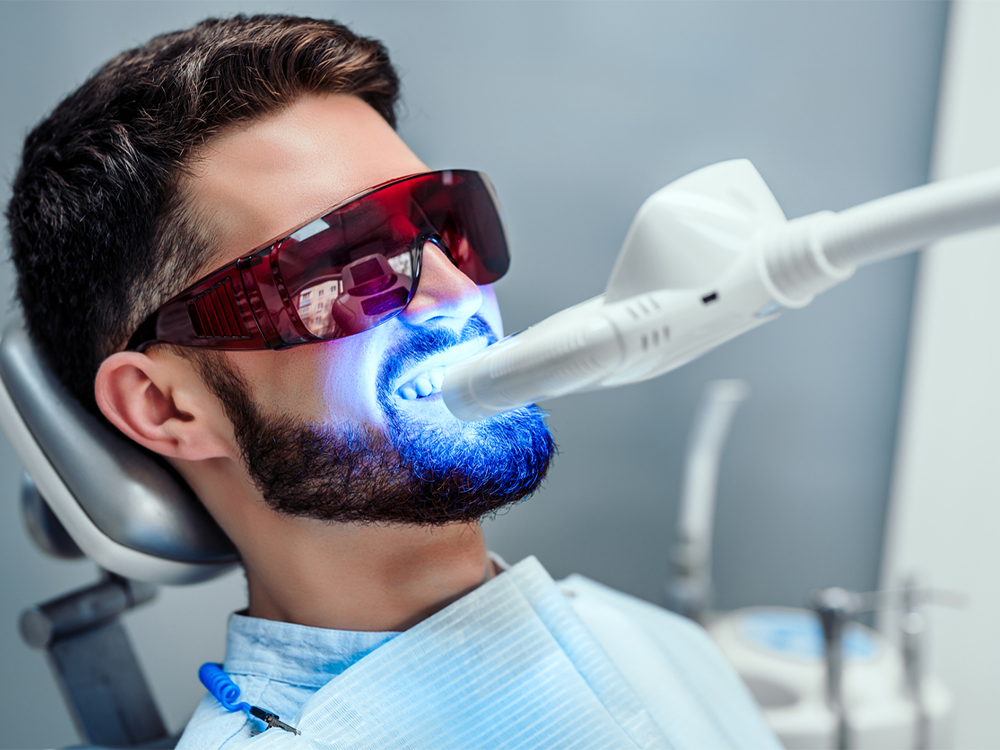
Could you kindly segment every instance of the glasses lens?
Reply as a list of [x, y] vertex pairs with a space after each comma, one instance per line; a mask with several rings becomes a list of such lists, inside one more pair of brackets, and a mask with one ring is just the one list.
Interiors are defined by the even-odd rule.
[[380, 188], [339, 208], [296, 231], [276, 248], [273, 254], [286, 293], [296, 309], [303, 326], [315, 337], [333, 339], [369, 330], [403, 311], [415, 291], [423, 244], [432, 237], [447, 248], [458, 268], [477, 284], [493, 283], [506, 272], [509, 262], [503, 225], [490, 186], [479, 173], [452, 171], [425, 174]]
[[510, 263], [504, 227], [492, 187], [483, 175], [468, 171], [446, 171], [435, 173], [436, 181], [415, 186], [414, 199], [449, 252], [457, 267], [478, 285], [494, 283], [505, 274]]

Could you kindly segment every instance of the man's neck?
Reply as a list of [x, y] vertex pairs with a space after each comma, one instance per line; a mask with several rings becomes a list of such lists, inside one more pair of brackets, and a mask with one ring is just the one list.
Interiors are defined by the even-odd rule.
[[[407, 629], [480, 585], [494, 574], [479, 523], [457, 524], [440, 527], [338, 525], [287, 518], [288, 528], [274, 530], [264, 550], [243, 550], [249, 586], [251, 616], [339, 630], [394, 631]], [[256, 558], [267, 560], [266, 565], [255, 565]]]

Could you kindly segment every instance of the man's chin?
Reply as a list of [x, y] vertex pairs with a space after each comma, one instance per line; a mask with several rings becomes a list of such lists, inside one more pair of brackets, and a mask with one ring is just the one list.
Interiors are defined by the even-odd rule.
[[529, 484], [526, 494], [534, 490], [536, 483], [529, 476], [543, 476], [554, 452], [554, 446], [542, 411], [535, 406], [528, 406], [475, 422], [466, 422], [452, 415], [440, 398], [437, 404], [429, 404], [426, 411], [415, 409], [398, 410], [389, 416], [389, 438], [405, 463], [413, 467], [418, 477], [464, 477], [467, 486], [479, 486], [486, 492], [503, 486], [505, 492], [518, 485]]

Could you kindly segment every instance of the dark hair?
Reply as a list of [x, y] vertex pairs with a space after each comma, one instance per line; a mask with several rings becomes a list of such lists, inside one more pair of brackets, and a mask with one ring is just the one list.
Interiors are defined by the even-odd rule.
[[190, 29], [160, 36], [109, 61], [28, 134], [7, 214], [18, 293], [29, 333], [63, 382], [84, 405], [96, 412], [93, 390], [94, 377], [103, 359], [122, 348], [140, 321], [190, 282], [192, 275], [213, 253], [211, 239], [202, 235], [177, 186], [197, 148], [226, 127], [277, 111], [305, 93], [350, 93], [366, 101], [394, 128], [399, 82], [384, 46], [331, 21], [274, 15], [205, 20]]

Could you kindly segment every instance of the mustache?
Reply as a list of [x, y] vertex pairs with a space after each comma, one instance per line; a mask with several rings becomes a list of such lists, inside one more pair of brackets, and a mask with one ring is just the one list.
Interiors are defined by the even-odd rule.
[[380, 390], [385, 394], [403, 372], [431, 356], [467, 342], [485, 338], [489, 344], [497, 342], [497, 336], [487, 322], [478, 314], [471, 317], [461, 331], [457, 332], [443, 327], [437, 328], [422, 327], [416, 330], [404, 341], [387, 351], [379, 370], [378, 379]]

